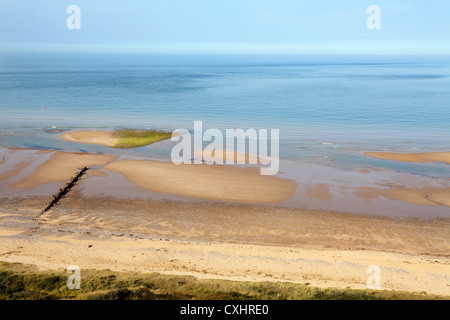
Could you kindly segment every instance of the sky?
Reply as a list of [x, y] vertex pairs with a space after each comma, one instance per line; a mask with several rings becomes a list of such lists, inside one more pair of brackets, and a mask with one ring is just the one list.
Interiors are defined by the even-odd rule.
[[[125, 1], [109, 0], [0, 0], [0, 51], [19, 51], [118, 52], [189, 53], [335, 54], [450, 54], [450, 1], [446, 0], [252, 0], [131, 0]], [[68, 29], [66, 22], [70, 15], [66, 11], [71, 4], [80, 7], [80, 29]], [[371, 15], [365, 12], [370, 5], [377, 5], [380, 9], [380, 29], [368, 29], [366, 22]]]

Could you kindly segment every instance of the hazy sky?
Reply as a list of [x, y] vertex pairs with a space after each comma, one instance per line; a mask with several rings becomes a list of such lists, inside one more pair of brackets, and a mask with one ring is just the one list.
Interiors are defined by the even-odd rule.
[[[380, 54], [450, 54], [450, 0], [275, 0], [92, 0], [0, 0], [0, 51], [45, 51], [49, 50], [64, 51], [115, 51], [162, 52], [261, 53]], [[73, 4], [81, 8], [81, 30], [68, 30], [65, 20], [70, 16], [66, 12], [67, 7]], [[371, 15], [365, 12], [369, 5], [378, 5], [381, 10], [381, 30], [368, 30], [366, 20]]]

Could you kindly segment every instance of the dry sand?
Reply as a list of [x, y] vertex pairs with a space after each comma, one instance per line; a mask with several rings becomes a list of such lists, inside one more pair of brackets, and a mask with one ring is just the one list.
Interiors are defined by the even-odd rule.
[[401, 187], [389, 188], [363, 187], [353, 193], [362, 199], [374, 199], [381, 196], [391, 200], [401, 200], [405, 202], [422, 205], [435, 206], [441, 205], [450, 207], [450, 188], [444, 188], [440, 189], [434, 188], [430, 188], [414, 189]]
[[113, 137], [113, 131], [98, 131], [74, 131], [62, 133], [59, 137], [64, 140], [72, 142], [101, 145], [111, 147], [115, 145], [118, 141], [118, 139]]
[[450, 152], [442, 152], [420, 153], [396, 153], [374, 152], [365, 152], [364, 155], [380, 159], [400, 161], [407, 162], [442, 162], [446, 164], [450, 164]]
[[82, 269], [107, 269], [119, 271], [157, 272], [175, 274], [189, 274], [202, 278], [218, 278], [234, 280], [283, 281], [306, 283], [319, 287], [366, 288], [367, 266], [376, 265], [381, 268], [381, 289], [387, 289], [450, 295], [450, 253], [449, 241], [450, 219], [417, 220], [413, 219], [394, 219], [319, 211], [205, 203], [192, 203], [157, 201], [128, 201], [103, 198], [87, 199], [71, 193], [60, 205], [39, 217], [42, 199], [3, 202], [0, 208], [0, 260], [33, 264], [45, 269], [57, 270], [75, 264]]
[[246, 203], [276, 203], [293, 196], [297, 185], [291, 181], [271, 176], [263, 176], [259, 174], [259, 168], [243, 168], [219, 165], [209, 165], [205, 164], [195, 165], [175, 165], [169, 162], [163, 162], [139, 160], [122, 160], [109, 163], [104, 168], [105, 170], [120, 173], [138, 187], [154, 192], [175, 194], [205, 199]]

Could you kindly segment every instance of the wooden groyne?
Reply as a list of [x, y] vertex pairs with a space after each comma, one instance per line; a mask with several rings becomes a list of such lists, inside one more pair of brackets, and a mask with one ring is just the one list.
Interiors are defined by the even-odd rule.
[[67, 182], [65, 186], [60, 188], [59, 192], [53, 196], [53, 198], [48, 204], [45, 209], [41, 212], [41, 215], [48, 211], [50, 209], [60, 201], [76, 184], [81, 178], [89, 169], [88, 167], [82, 167], [76, 174], [69, 182]]

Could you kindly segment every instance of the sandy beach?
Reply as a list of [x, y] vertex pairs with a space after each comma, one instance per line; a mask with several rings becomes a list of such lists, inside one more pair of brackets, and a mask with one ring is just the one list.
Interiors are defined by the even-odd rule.
[[117, 143], [118, 139], [113, 137], [113, 131], [97, 130], [95, 131], [82, 130], [78, 131], [65, 132], [59, 135], [60, 138], [67, 141], [80, 143], [89, 144], [101, 145], [111, 147]]
[[[85, 269], [99, 269], [193, 275], [202, 278], [260, 281], [288, 281], [321, 287], [366, 288], [367, 266], [376, 265], [381, 269], [382, 289], [450, 295], [449, 251], [450, 218], [424, 215], [420, 217], [394, 217], [302, 208], [300, 201], [307, 199], [326, 204], [341, 196], [345, 199], [359, 199], [382, 212], [386, 203], [400, 203], [407, 208], [414, 205], [421, 210], [428, 208], [448, 208], [448, 193], [444, 182], [440, 188], [423, 185], [416, 189], [394, 184], [375, 187], [348, 186], [347, 182], [337, 190], [327, 183], [310, 184], [311, 178], [305, 173], [320, 177], [308, 166], [303, 177], [304, 185], [290, 173], [282, 173], [276, 176], [260, 176], [258, 168], [201, 164], [176, 166], [169, 162], [125, 158], [103, 154], [88, 154], [46, 150], [2, 149], [5, 160], [0, 166], [0, 235], [2, 243], [0, 257], [2, 261], [32, 264], [42, 269], [55, 270], [75, 264]], [[54, 193], [84, 165], [91, 168], [73, 190], [52, 209], [41, 215], [42, 210]], [[362, 171], [357, 173], [364, 181], [380, 172]], [[296, 207], [289, 207], [292, 200]], [[331, 177], [325, 170], [324, 176]]]
[[260, 281], [286, 281], [304, 283], [319, 287], [366, 288], [367, 266], [378, 265], [381, 270], [383, 289], [450, 295], [449, 250], [448, 234], [450, 230], [450, 220], [419, 221], [414, 219], [393, 220], [388, 218], [372, 217], [308, 210], [272, 208], [252, 206], [156, 201], [126, 201], [107, 198], [87, 199], [71, 193], [60, 205], [43, 215], [39, 215], [40, 206], [44, 199], [32, 199], [3, 202], [0, 214], [0, 236], [2, 240], [1, 260], [37, 265], [42, 269], [53, 270], [75, 264], [85, 269], [108, 269], [118, 271], [156, 272], [174, 274], [187, 274], [202, 278]]

